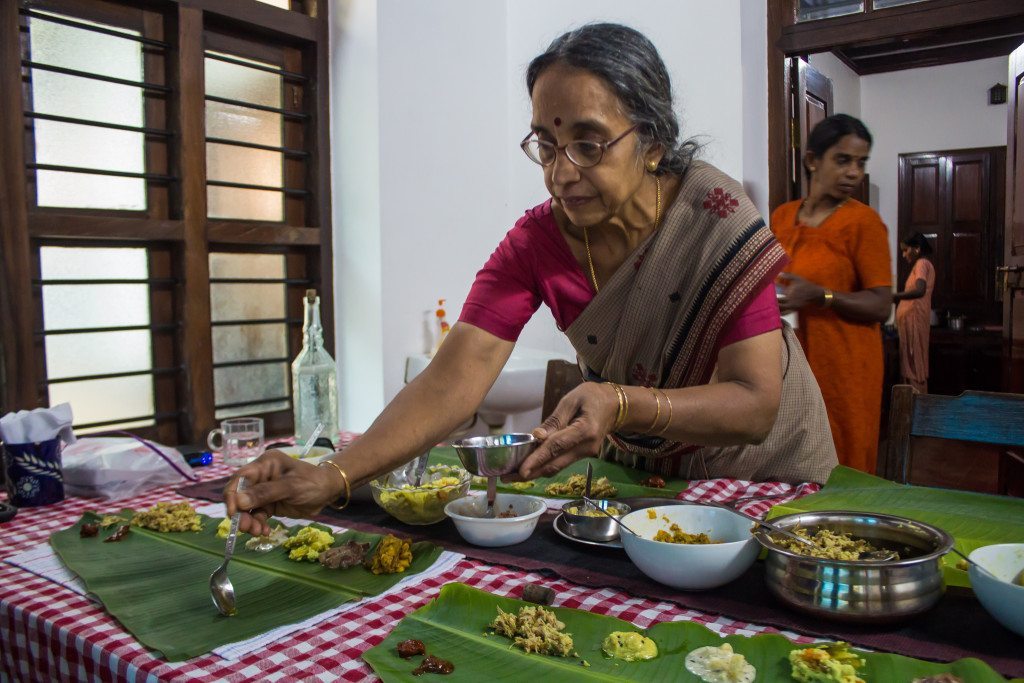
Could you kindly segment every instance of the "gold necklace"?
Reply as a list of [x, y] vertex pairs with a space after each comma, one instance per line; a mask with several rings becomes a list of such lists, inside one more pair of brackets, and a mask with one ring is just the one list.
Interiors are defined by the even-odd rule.
[[[593, 285], [594, 285], [595, 293], [599, 291], [599, 287], [592, 259], [587, 228], [583, 226], [583, 230], [587, 260]], [[654, 226], [652, 232], [657, 229], [660, 223], [662, 198], [660, 182], [660, 178], [655, 175], [656, 185], [656, 214]]]

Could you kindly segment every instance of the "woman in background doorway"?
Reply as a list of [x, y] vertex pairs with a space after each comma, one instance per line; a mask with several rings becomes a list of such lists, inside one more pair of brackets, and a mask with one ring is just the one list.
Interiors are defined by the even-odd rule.
[[903, 382], [912, 385], [919, 393], [927, 393], [931, 301], [935, 278], [935, 269], [927, 256], [933, 251], [925, 236], [918, 231], [900, 242], [901, 256], [913, 267], [905, 283], [904, 291], [893, 294], [893, 299], [899, 302], [896, 311], [895, 320], [899, 335], [900, 366]]
[[841, 114], [825, 118], [810, 132], [804, 164], [811, 183], [808, 197], [779, 206], [772, 214], [771, 227], [791, 258], [790, 269], [779, 278], [783, 284], [779, 300], [782, 312], [799, 312], [797, 334], [824, 398], [840, 463], [870, 473], [875, 472], [883, 381], [883, 352], [880, 328], [891, 312], [891, 261], [886, 227], [874, 209], [850, 197], [862, 182], [873, 138], [862, 122], [853, 117]]

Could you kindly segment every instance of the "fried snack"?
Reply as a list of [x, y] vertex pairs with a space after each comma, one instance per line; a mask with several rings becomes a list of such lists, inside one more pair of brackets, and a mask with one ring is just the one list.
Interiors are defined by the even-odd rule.
[[412, 559], [411, 544], [409, 540], [399, 538], [389, 533], [381, 539], [374, 552], [369, 558], [366, 563], [367, 568], [375, 575], [397, 573], [403, 572], [410, 566]]
[[573, 649], [574, 645], [570, 634], [562, 632], [566, 625], [559, 620], [553, 612], [542, 607], [524, 606], [519, 609], [518, 613], [505, 612], [498, 606], [498, 615], [490, 625], [496, 633], [503, 635], [513, 640], [513, 644], [528, 653], [534, 652], [564, 657], [574, 655]]
[[157, 503], [153, 508], [136, 513], [131, 520], [131, 525], [145, 528], [161, 532], [181, 532], [188, 531], [197, 532], [202, 530], [202, 524], [197, 512], [185, 501], [175, 504], [164, 502]]
[[[585, 475], [579, 474], [573, 474], [564, 482], [554, 482], [545, 486], [545, 493], [553, 496], [579, 498], [585, 493], [586, 479]], [[595, 499], [603, 499], [615, 497], [618, 491], [606, 477], [601, 477], [592, 482], [590, 498]]]
[[330, 533], [311, 526], [306, 526], [283, 543], [283, 547], [290, 550], [288, 558], [295, 561], [303, 561], [316, 562], [319, 558], [319, 554], [334, 544], [334, 538]]
[[667, 531], [663, 529], [658, 530], [653, 539], [653, 540], [662, 542], [680, 544], [711, 544], [719, 542], [713, 540], [705, 533], [691, 534], [683, 531], [676, 523], [672, 523]]

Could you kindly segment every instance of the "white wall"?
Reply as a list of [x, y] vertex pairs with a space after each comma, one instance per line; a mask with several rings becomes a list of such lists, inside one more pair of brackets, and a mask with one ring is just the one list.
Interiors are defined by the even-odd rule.
[[889, 229], [891, 247], [894, 260], [898, 257], [898, 155], [902, 153], [921, 152], [1006, 145], [1006, 105], [988, 105], [986, 92], [993, 84], [1006, 82], [1007, 58], [993, 58], [970, 62], [866, 76], [861, 78], [861, 117], [872, 132], [874, 143], [868, 167], [873, 193], [877, 187], [878, 199], [876, 208]]
[[828, 52], [824, 53], [813, 54], [808, 57], [808, 63], [815, 69], [831, 80], [833, 85], [833, 99], [834, 113], [842, 113], [861, 118], [861, 77], [833, 54]]
[[[423, 331], [439, 296], [448, 298], [449, 322], [455, 321], [477, 270], [523, 211], [547, 199], [540, 172], [516, 146], [528, 129], [530, 110], [523, 77], [528, 61], [565, 30], [596, 19], [622, 22], [643, 31], [656, 44], [671, 73], [684, 136], [699, 135], [706, 144], [703, 157], [754, 188], [767, 188], [766, 130], [757, 129], [767, 107], [763, 70], [742, 61], [765, 55], [764, 0], [635, 0], [629, 4], [614, 0], [430, 0], [347, 0], [334, 9], [332, 20], [332, 66], [335, 270], [338, 307], [336, 317], [343, 428], [364, 429], [382, 405], [402, 387], [405, 356], [423, 351], [429, 344]], [[520, 337], [522, 344], [562, 352], [570, 350], [544, 307]], [[757, 43], [744, 46], [744, 35]]]

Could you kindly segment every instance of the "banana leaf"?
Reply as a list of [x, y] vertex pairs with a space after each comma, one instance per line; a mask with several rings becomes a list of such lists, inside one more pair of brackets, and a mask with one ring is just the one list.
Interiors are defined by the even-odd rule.
[[[606, 476], [618, 490], [616, 498], [635, 497], [658, 497], [673, 498], [681, 491], [688, 487], [687, 479], [664, 477], [667, 486], [659, 489], [642, 485], [638, 482], [652, 475], [647, 472], [616, 463], [594, 458], [587, 458], [577, 461], [553, 477], [540, 477], [535, 479], [532, 487], [524, 489], [513, 487], [498, 481], [497, 491], [508, 493], [519, 493], [548, 498], [562, 498], [566, 496], [552, 496], [543, 491], [549, 483], [563, 482], [572, 474], [585, 474], [588, 461], [593, 465], [593, 481]], [[462, 466], [453, 447], [437, 447], [431, 450], [429, 462]], [[486, 484], [472, 484], [473, 489], [486, 489]]]
[[[966, 554], [979, 547], [992, 544], [1024, 542], [1024, 499], [964, 491], [899, 484], [843, 466], [834, 469], [825, 485], [819, 492], [772, 508], [767, 518], [799, 512], [826, 510], [845, 510], [882, 513], [906, 517], [937, 526], [953, 536], [957, 548]], [[945, 579], [948, 585], [970, 586], [967, 572], [955, 567], [959, 557], [951, 553], [943, 559]]]
[[[787, 653], [799, 647], [780, 635], [766, 634], [749, 637], [738, 635], [722, 637], [698, 623], [685, 621], [661, 622], [644, 631], [621, 619], [570, 608], [552, 608], [573, 638], [577, 656], [561, 657], [524, 653], [503, 636], [489, 633], [488, 625], [500, 609], [514, 612], [526, 602], [501, 597], [458, 583], [448, 583], [433, 602], [406, 616], [383, 642], [364, 653], [363, 658], [385, 682], [422, 680], [411, 674], [421, 658], [401, 659], [397, 654], [397, 643], [410, 638], [422, 641], [428, 653], [454, 663], [454, 679], [490, 681], [634, 680], [639, 681], [700, 681], [685, 668], [685, 656], [695, 648], [727, 642], [757, 668], [757, 682], [792, 681]], [[867, 661], [859, 675], [869, 683], [910, 682], [913, 678], [950, 672], [971, 683], [1003, 682], [1004, 678], [979, 659], [964, 659], [944, 665], [891, 654], [858, 652]], [[639, 631], [656, 642], [660, 655], [653, 660], [632, 663], [606, 657], [601, 650], [602, 640], [612, 631]]]
[[[234, 617], [222, 617], [215, 608], [210, 595], [209, 577], [223, 559], [225, 541], [215, 535], [219, 519], [203, 518], [203, 531], [162, 533], [136, 527], [121, 542], [102, 542], [116, 527], [101, 530], [98, 537], [80, 538], [80, 524], [99, 521], [100, 516], [87, 511], [76, 525], [51, 535], [51, 545], [66, 565], [83, 580], [88, 591], [100, 600], [108, 612], [144, 645], [162, 654], [168, 661], [178, 661], [202, 654], [222, 645], [243, 640], [284, 625], [302, 621], [347, 602], [382, 593], [407, 576], [426, 570], [438, 557], [442, 548], [426, 542], [412, 544], [413, 563], [404, 573], [375, 575], [361, 566], [340, 570], [327, 569], [316, 563], [291, 561], [282, 547], [268, 553], [248, 552], [243, 544], [250, 536], [241, 534], [228, 570], [239, 610]], [[371, 542], [371, 553], [382, 536], [351, 531], [335, 535], [335, 545], [349, 541]], [[135, 513], [126, 509], [119, 514], [128, 519]]]

